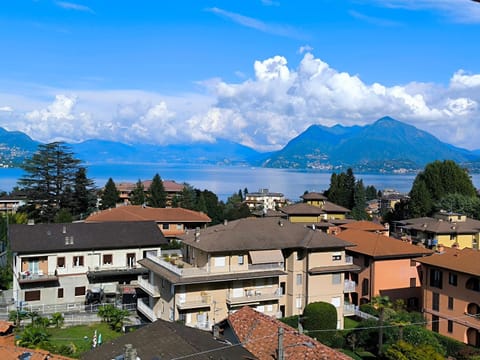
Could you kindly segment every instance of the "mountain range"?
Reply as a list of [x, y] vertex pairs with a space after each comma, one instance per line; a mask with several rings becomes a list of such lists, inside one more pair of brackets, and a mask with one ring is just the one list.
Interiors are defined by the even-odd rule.
[[[281, 150], [269, 153], [261, 153], [249, 147], [224, 139], [219, 139], [213, 143], [197, 143], [176, 145], [126, 144], [118, 142], [94, 139], [78, 143], [70, 144], [76, 157], [88, 164], [101, 163], [182, 163], [260, 166], [264, 167], [327, 170], [352, 168], [357, 172], [411, 172], [421, 170], [429, 161], [449, 159], [453, 160], [474, 171], [480, 169], [480, 150], [470, 151], [442, 142], [431, 134], [389, 117], [384, 117], [369, 125], [348, 127], [337, 125], [330, 127], [319, 125], [313, 125], [287, 143]], [[39, 143], [33, 140], [22, 132], [10, 132], [0, 128], [0, 162], [9, 166], [17, 166], [28, 156], [34, 152]]]

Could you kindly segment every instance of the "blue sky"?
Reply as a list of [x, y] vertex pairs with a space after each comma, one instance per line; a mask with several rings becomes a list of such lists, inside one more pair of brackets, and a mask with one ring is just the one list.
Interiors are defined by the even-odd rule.
[[365, 125], [387, 115], [429, 131], [444, 141], [468, 148], [480, 148], [472, 139], [480, 137], [480, 45], [480, 4], [469, 0], [362, 0], [342, 1], [338, 0], [174, 1], [86, 1], [18, 0], [0, 2], [0, 40], [3, 50], [0, 59], [0, 126], [10, 130], [20, 130], [41, 141], [63, 140], [70, 141], [99, 138], [130, 142], [175, 143], [228, 138], [260, 150], [276, 150], [311, 124], [334, 125]]

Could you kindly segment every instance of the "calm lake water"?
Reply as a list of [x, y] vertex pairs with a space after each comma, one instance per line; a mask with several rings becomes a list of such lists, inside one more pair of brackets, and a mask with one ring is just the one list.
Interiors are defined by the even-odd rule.
[[[88, 165], [88, 176], [93, 179], [98, 187], [104, 186], [110, 176], [117, 183], [125, 181], [135, 182], [139, 179], [145, 180], [150, 179], [157, 173], [165, 180], [174, 180], [180, 183], [186, 182], [194, 187], [202, 190], [207, 189], [215, 193], [221, 200], [225, 200], [231, 195], [241, 189], [247, 188], [250, 193], [265, 188], [275, 192], [281, 192], [289, 199], [295, 201], [306, 191], [323, 191], [329, 188], [331, 173], [308, 170], [295, 170], [243, 167], [228, 166], [196, 165], [114, 164]], [[356, 179], [363, 179], [364, 185], [374, 185], [378, 190], [393, 189], [406, 194], [411, 188], [415, 175], [379, 174], [356, 174]], [[0, 169], [0, 190], [9, 191], [15, 186], [18, 179], [23, 173], [21, 169]], [[480, 187], [480, 174], [472, 174], [472, 180], [476, 188]]]

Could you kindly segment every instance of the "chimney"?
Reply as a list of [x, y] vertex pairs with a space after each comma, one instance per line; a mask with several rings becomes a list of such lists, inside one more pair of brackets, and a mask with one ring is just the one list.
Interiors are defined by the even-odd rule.
[[34, 219], [28, 219], [27, 225], [31, 225], [30, 226], [35, 224], [35, 223]]
[[200, 228], [198, 227], [196, 227], [194, 235], [195, 237], [195, 242], [199, 242], [200, 230]]
[[63, 225], [62, 233], [65, 234], [66, 234], [67, 231], [66, 226], [67, 225]]
[[226, 219], [224, 219], [224, 226], [227, 226], [228, 224], [228, 220]]

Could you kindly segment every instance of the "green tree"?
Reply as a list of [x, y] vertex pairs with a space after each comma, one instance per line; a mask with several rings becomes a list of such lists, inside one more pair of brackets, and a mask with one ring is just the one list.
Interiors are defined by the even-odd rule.
[[371, 304], [378, 310], [379, 314], [379, 319], [378, 326], [379, 324], [378, 346], [378, 353], [381, 354], [383, 349], [383, 336], [384, 328], [383, 330], [384, 321], [385, 309], [391, 307], [391, 304], [392, 305], [388, 296], [379, 296], [372, 297]]
[[[225, 205], [221, 202], [219, 200], [216, 194], [208, 190], [204, 190], [198, 193], [201, 193], [205, 201], [206, 210], [206, 214], [210, 217], [212, 221], [212, 225], [218, 224], [223, 222], [224, 218], [224, 209]], [[199, 197], [199, 195], [196, 196]]]
[[119, 191], [118, 191], [114, 182], [112, 178], [109, 178], [103, 190], [101, 198], [101, 209], [115, 208], [117, 204], [120, 200]]
[[184, 186], [179, 200], [177, 203], [177, 205], [183, 208], [187, 209], [194, 210], [196, 206], [197, 198], [196, 190], [189, 184], [184, 182]]
[[96, 193], [96, 189], [93, 180], [87, 177], [87, 169], [84, 167], [79, 167], [75, 175], [75, 179], [73, 195], [73, 205], [72, 214], [77, 217], [83, 219], [86, 217], [95, 209], [97, 200]]
[[102, 318], [102, 321], [108, 323], [112, 330], [119, 331], [122, 329], [123, 323], [126, 317], [128, 316], [129, 312], [126, 310], [119, 309], [109, 303], [108, 305], [104, 305], [99, 307], [97, 315]]
[[56, 328], [60, 328], [64, 323], [64, 318], [62, 314], [63, 313], [56, 312], [51, 315], [50, 324], [51, 324]]
[[378, 198], [378, 196], [377, 189], [372, 185], [368, 185], [366, 188], [366, 200], [369, 201]]
[[366, 207], [366, 191], [361, 179], [355, 183], [354, 192], [354, 204], [352, 208], [351, 215], [354, 219], [359, 220], [365, 220], [369, 218], [369, 217], [365, 209]]
[[143, 182], [139, 179], [136, 184], [135, 187], [132, 192], [130, 198], [132, 205], [141, 205], [145, 204], [146, 200], [145, 195], [145, 191], [144, 187]]
[[471, 218], [480, 219], [480, 199], [475, 196], [475, 197], [464, 195], [457, 193], [451, 193], [446, 195], [441, 199], [435, 203], [433, 207], [435, 211], [445, 210], [450, 211], [454, 211], [465, 215]]
[[72, 215], [68, 209], [60, 209], [56, 214], [54, 220], [55, 223], [69, 223], [73, 221], [73, 219]]
[[325, 193], [329, 200], [334, 203], [350, 209], [354, 206], [354, 198], [355, 184], [356, 182], [355, 177], [351, 168], [346, 171], [339, 174], [333, 173], [330, 180], [330, 187]]
[[26, 207], [30, 217], [38, 221], [52, 222], [59, 209], [71, 206], [71, 197], [68, 191], [72, 189], [75, 183], [75, 175], [79, 167], [80, 160], [76, 159], [68, 146], [62, 142], [54, 142], [52, 143], [39, 145], [38, 150], [31, 158], [26, 159], [22, 167], [25, 173], [24, 176], [19, 179], [18, 183], [25, 191], [28, 199], [28, 203]]
[[[434, 203], [439, 201], [449, 194], [458, 194], [470, 197], [476, 197], [476, 190], [467, 171], [459, 166], [453, 161], [449, 160], [442, 161], [437, 161], [427, 164], [424, 170], [417, 175], [413, 183], [410, 193], [410, 208], [412, 216], [416, 217], [427, 216], [431, 214], [434, 210]], [[455, 212], [458, 209], [450, 209]]]
[[403, 341], [400, 341], [392, 345], [387, 348], [384, 355], [384, 358], [390, 360], [441, 360], [446, 358], [442, 354], [438, 353], [433, 347], [427, 345], [415, 346]]
[[45, 328], [41, 327], [31, 326], [27, 326], [22, 332], [20, 336], [19, 343], [20, 346], [31, 348], [36, 348], [44, 346], [48, 343], [49, 336]]
[[301, 321], [304, 329], [308, 334], [310, 336], [315, 338], [326, 345], [331, 346], [336, 334], [337, 322], [337, 311], [334, 305], [326, 302], [313, 302], [306, 305], [303, 312]]
[[152, 182], [148, 190], [147, 202], [149, 206], [156, 208], [164, 208], [166, 205], [166, 194], [162, 179], [158, 173], [157, 173], [152, 180]]

